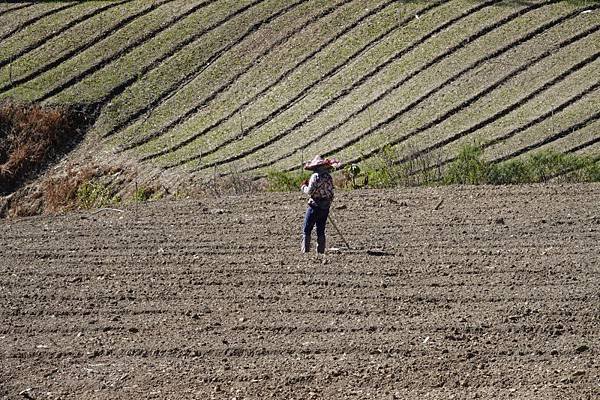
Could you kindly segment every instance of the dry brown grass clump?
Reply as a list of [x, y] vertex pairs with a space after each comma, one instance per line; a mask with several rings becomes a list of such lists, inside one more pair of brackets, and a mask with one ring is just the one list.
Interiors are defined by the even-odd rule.
[[40, 171], [51, 160], [58, 155], [65, 152], [65, 148], [71, 144], [79, 137], [81, 132], [78, 128], [78, 118], [74, 118], [73, 112], [65, 107], [43, 107], [39, 105], [28, 105], [10, 102], [0, 103], [0, 194], [7, 194], [12, 192]]

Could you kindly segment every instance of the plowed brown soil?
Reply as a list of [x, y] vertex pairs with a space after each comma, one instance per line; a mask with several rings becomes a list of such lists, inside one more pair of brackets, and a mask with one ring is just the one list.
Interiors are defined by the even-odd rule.
[[330, 251], [324, 261], [299, 253], [299, 232], [306, 201], [296, 194], [276, 194], [178, 202], [161, 202], [129, 207], [122, 213], [107, 210], [0, 222], [0, 397], [10, 399], [212, 399], [311, 399], [473, 398], [504, 399], [598, 399], [600, 392], [600, 185], [567, 186], [469, 187], [339, 193], [332, 213], [354, 250], [346, 251], [331, 224], [328, 229]]

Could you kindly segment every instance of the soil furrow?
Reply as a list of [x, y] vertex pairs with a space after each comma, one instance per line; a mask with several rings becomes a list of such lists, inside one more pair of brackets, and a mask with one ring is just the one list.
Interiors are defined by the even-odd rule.
[[[373, 39], [343, 62], [304, 89], [293, 99], [258, 122], [247, 128], [237, 137], [221, 143], [213, 149], [203, 153], [203, 155], [211, 154], [230, 143], [240, 138], [248, 135], [252, 131], [259, 128], [265, 123], [291, 107], [307, 94], [311, 90], [318, 85], [337, 74], [354, 60], [360, 57], [377, 43], [389, 36], [410, 22], [414, 20], [412, 16], [405, 19], [380, 35]], [[142, 157], [140, 161], [146, 161], [163, 155], [185, 146], [178, 144], [169, 149]], [[443, 0], [433, 3], [417, 12], [422, 16], [448, 0]], [[275, 86], [278, 82], [265, 89], [268, 90]], [[241, 158], [246, 151], [237, 156]], [[180, 163], [185, 163], [185, 160]], [[196, 158], [192, 158], [188, 160], [191, 160]]]
[[[480, 122], [460, 132], [415, 153], [398, 161], [398, 163], [405, 162], [441, 148], [453, 142], [471, 134], [484, 127], [503, 117], [542, 94], [550, 88], [560, 82], [568, 78], [569, 76], [590, 63], [581, 63], [564, 72], [560, 75], [511, 105]], [[548, 112], [538, 117], [529, 123], [510, 132], [498, 138], [482, 144], [483, 149], [492, 145], [509, 138], [520, 132], [530, 128], [544, 121], [574, 104], [600, 88], [600, 82], [598, 82], [577, 95], [571, 97]], [[453, 157], [440, 162], [439, 166], [443, 166], [457, 159]], [[424, 172], [422, 170], [417, 172]]]
[[589, 124], [594, 122], [600, 119], [600, 112], [595, 113], [584, 120], [570, 126], [555, 134], [549, 135], [542, 140], [523, 147], [509, 154], [500, 157], [493, 160], [492, 163], [497, 163], [505, 161], [518, 156], [559, 139], [567, 136], [578, 131], [578, 130], [583, 128]]
[[249, 9], [267, 0], [254, 0], [254, 1], [236, 10], [223, 19], [191, 36], [176, 46], [171, 50], [140, 70], [138, 74], [127, 79], [114, 87], [105, 95], [99, 101], [100, 104], [107, 104], [113, 99], [121, 94], [129, 87], [151, 71], [157, 68], [163, 62], [169, 58], [172, 57], [184, 48], [192, 43], [197, 41], [207, 34], [237, 17], [245, 12]]
[[15, 7], [0, 11], [0, 16], [3, 16], [10, 13], [30, 7], [34, 5], [33, 3], [28, 3], [30, 4], [23, 4], [16, 6]]
[[[289, 151], [273, 160], [266, 162], [244, 169], [244, 172], [250, 171], [260, 168], [267, 167], [293, 155], [301, 149], [320, 140], [332, 132], [340, 128], [361, 113], [366, 111], [370, 107], [396, 90], [413, 78], [432, 66], [442, 61], [475, 40], [484, 36], [490, 32], [526, 14], [546, 5], [554, 3], [554, 1], [544, 3], [536, 4], [514, 13], [493, 24], [486, 27], [474, 34], [463, 40], [458, 44], [450, 48], [387, 89], [381, 94], [372, 100], [368, 102], [359, 109], [325, 131], [312, 138], [308, 142], [304, 142], [301, 146], [295, 147]], [[469, 68], [462, 71], [451, 79], [454, 81], [464, 74], [472, 70], [484, 61], [480, 60], [478, 64], [474, 64]], [[405, 113], [419, 104], [417, 100], [399, 112]], [[410, 46], [410, 50], [412, 50], [423, 41], [419, 40], [420, 41]], [[360, 137], [365, 136], [375, 130], [376, 126]], [[432, 90], [431, 95], [434, 90], [440, 91], [443, 87], [439, 86]], [[336, 101], [345, 97], [348, 93], [344, 93]], [[505, 52], [516, 46], [507, 46]], [[344, 148], [340, 146], [335, 149], [337, 150]], [[359, 87], [362, 82], [354, 88]], [[422, 95], [422, 99], [427, 98]], [[336, 103], [331, 103], [329, 107]], [[360, 141], [359, 137], [356, 141]]]
[[[92, 37], [90, 40], [84, 43], [51, 62], [40, 67], [19, 78], [13, 79], [7, 84], [0, 87], [0, 94], [5, 92], [16, 86], [26, 83], [55, 68], [59, 65], [91, 47], [95, 44], [107, 38], [133, 21], [146, 15], [160, 6], [176, 0], [165, 0], [152, 3], [142, 10], [124, 19], [120, 20], [113, 26], [103, 33], [97, 36]], [[14, 60], [10, 60], [12, 63]], [[121, 2], [125, 3], [126, 1]], [[39, 43], [43, 44], [44, 42]]]
[[0, 36], [0, 42], [21, 31], [31, 25], [39, 21], [44, 18], [52, 15], [69, 8], [73, 7], [78, 4], [74, 2], [72, 3], [68, 3], [64, 5], [48, 11], [29, 20], [21, 24], [10, 31]]
[[119, 49], [116, 53], [107, 58], [102, 59], [97, 63], [88, 68], [52, 89], [38, 97], [36, 101], [41, 102], [45, 101], [90, 76], [134, 49], [143, 45], [165, 30], [198, 11], [217, 1], [218, 0], [207, 0], [190, 9], [184, 13], [173, 18], [159, 28], [153, 30], [147, 33], [129, 45]]
[[600, 142], [600, 135], [597, 136], [597, 137], [591, 140], [576, 146], [566, 151], [566, 153], [574, 153], [584, 149], [588, 147], [590, 147], [599, 142]]
[[[475, 101], [489, 93], [515, 76], [553, 54], [556, 50], [553, 49], [546, 52], [529, 63], [524, 65], [476, 96], [472, 97], [435, 120], [409, 133], [398, 141], [394, 141], [393, 144], [399, 143], [440, 123], [452, 115], [469, 106]], [[599, 53], [598, 53], [573, 66], [526, 97], [512, 106], [496, 114], [489, 119], [487, 123], [477, 124], [475, 130], [495, 121], [498, 114], [501, 117], [521, 106], [530, 100], [557, 83], [581, 69], [597, 60]], [[600, 85], [596, 84], [579, 95], [573, 97], [554, 110], [539, 117], [529, 123], [526, 129], [535, 125], [552, 116], [554, 112], [560, 111], [565, 108], [580, 100], [587, 95], [594, 92]], [[569, 45], [599, 30], [600, 26], [597, 26], [572, 38], [558, 45], [558, 49]], [[520, 128], [503, 136], [483, 145], [484, 149], [500, 141], [503, 141], [521, 131]], [[417, 157], [424, 153], [418, 152], [411, 156], [398, 160], [397, 163], [402, 163]], [[467, 129], [468, 134], [472, 128]], [[433, 145], [437, 148], [442, 146]]]
[[[22, 49], [17, 53], [10, 56], [10, 57], [0, 61], [0, 68], [1, 68], [8, 64], [13, 62], [44, 44], [45, 42], [61, 35], [68, 30], [110, 9], [121, 5], [131, 0], [121, 0], [121, 1], [110, 3], [97, 8], [90, 12], [80, 16], [70, 21], [58, 29], [53, 31], [48, 35], [44, 37]], [[0, 93], [6, 90], [0, 87]]]
[[[224, 84], [214, 91], [207, 97], [163, 127], [142, 138], [119, 149], [119, 153], [142, 145], [152, 140], [165, 134], [176, 126], [183, 123], [188, 120], [201, 109], [214, 100], [219, 95], [234, 86], [236, 82], [264, 58], [271, 53], [277, 48], [288, 42], [292, 37], [331, 14], [344, 5], [354, 0], [345, 0], [322, 11], [274, 43], [267, 49], [255, 57], [248, 66], [240, 71]], [[153, 154], [147, 158], [157, 157], [163, 154]]]
[[298, 0], [295, 2], [291, 3], [282, 9], [271, 15], [251, 25], [242, 35], [221, 48], [213, 54], [203, 63], [184, 75], [179, 81], [159, 94], [157, 98], [149, 102], [142, 108], [136, 111], [125, 120], [110, 129], [107, 133], [103, 134], [103, 138], [109, 137], [132, 124], [136, 120], [154, 109], [168, 100], [175, 94], [181, 90], [200, 75], [212, 64], [220, 58], [224, 54], [239, 44], [266, 24], [268, 24], [292, 10], [308, 0]]
[[202, 130], [177, 144], [173, 146], [166, 152], [157, 153], [150, 156], [146, 156], [145, 159], [148, 159], [148, 157], [155, 158], [166, 153], [175, 151], [191, 143], [235, 116], [243, 112], [246, 107], [282, 82], [289, 76], [312, 59], [318, 54], [352, 30], [365, 20], [375, 15], [394, 2], [393, 0], [384, 3], [362, 15], [358, 20], [348, 26], [307, 55], [303, 59], [287, 70], [272, 83], [250, 98], [240, 105], [233, 111]]
[[[337, 152], [356, 143], [369, 134], [378, 130], [390, 124], [395, 121], [404, 114], [454, 82], [462, 76], [488, 61], [499, 56], [524, 43], [571, 18], [577, 17], [580, 13], [579, 10], [561, 17], [536, 29], [525, 36], [479, 60], [457, 74], [449, 78], [440, 85], [420, 97], [393, 115], [369, 129], [353, 139], [349, 140], [327, 152], [324, 156], [328, 156]], [[553, 54], [550, 50], [523, 65], [485, 89], [461, 103], [429, 123], [401, 137], [384, 144], [393, 146], [401, 143], [407, 139], [445, 120], [493, 91], [527, 69]], [[347, 162], [358, 162], [371, 157], [381, 150], [382, 147], [365, 152], [360, 156]], [[579, 40], [592, 33], [588, 31], [584, 36], [578, 35], [570, 40], [574, 41]], [[288, 169], [291, 170], [298, 168], [296, 167]], [[594, 27], [593, 31], [597, 31]]]

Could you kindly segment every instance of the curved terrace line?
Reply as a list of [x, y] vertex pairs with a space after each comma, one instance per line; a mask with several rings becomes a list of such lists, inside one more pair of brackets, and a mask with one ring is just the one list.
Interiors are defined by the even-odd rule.
[[[147, 135], [142, 138], [119, 149], [118, 152], [122, 152], [142, 145], [166, 133], [179, 124], [183, 123], [188, 120], [196, 113], [212, 101], [220, 94], [224, 92], [234, 85], [240, 78], [252, 69], [255, 64], [259, 62], [276, 48], [286, 43], [295, 35], [316, 22], [332, 13], [339, 8], [354, 0], [346, 0], [322, 11], [308, 20], [303, 24], [291, 32], [274, 43], [267, 49], [252, 60], [247, 67], [243, 69], [220, 87], [214, 91], [207, 97], [193, 106], [193, 107], [173, 120], [162, 128]], [[184, 90], [183, 86], [180, 90]]]
[[125, 120], [114, 127], [102, 137], [106, 138], [110, 136], [133, 123], [138, 118], [154, 109], [168, 100], [184, 87], [194, 80], [206, 70], [211, 65], [215, 62], [224, 54], [243, 41], [258, 30], [264, 25], [269, 23], [309, 0], [298, 0], [281, 9], [275, 13], [253, 24], [237, 39], [224, 46], [211, 56], [199, 66], [196, 67], [181, 79], [166, 90], [154, 100], [148, 103]]
[[15, 79], [0, 88], [0, 94], [1, 94], [15, 87], [28, 82], [49, 71], [80, 53], [88, 49], [97, 43], [105, 39], [118, 31], [136, 19], [145, 15], [153, 11], [164, 4], [171, 2], [176, 0], [164, 0], [161, 2], [155, 2], [151, 4], [145, 9], [126, 18], [119, 21], [105, 32], [97, 36], [92, 38], [87, 42], [66, 53], [62, 56], [22, 77]]
[[101, 59], [98, 63], [93, 65], [54, 88], [38, 97], [35, 101], [42, 102], [62, 92], [68, 88], [88, 77], [136, 48], [141, 46], [153, 38], [173, 25], [186, 18], [203, 8], [204, 8], [218, 0], [207, 0], [198, 4], [187, 11], [171, 19], [166, 23], [155, 29], [145, 34], [127, 46], [120, 49], [115, 53], [107, 58]]
[[59, 36], [68, 30], [110, 9], [121, 5], [130, 1], [131, 0], [123, 0], [118, 2], [110, 3], [101, 7], [93, 9], [92, 11], [77, 17], [58, 29], [53, 31], [48, 35], [39, 39], [39, 40], [22, 49], [17, 53], [3, 60], [0, 60], [0, 68], [19, 59], [21, 57], [27, 54], [47, 42], [47, 41]]
[[242, 104], [235, 110], [199, 132], [166, 150], [145, 157], [144, 160], [157, 157], [179, 149], [189, 144], [205, 134], [228, 120], [237, 114], [242, 112], [246, 107], [268, 91], [280, 83], [290, 75], [313, 58], [317, 54], [360, 24], [364, 20], [374, 15], [396, 0], [391, 0], [370, 11], [362, 16], [356, 21], [348, 26], [333, 37], [321, 45], [315, 50], [306, 56], [292, 67], [285, 72], [271, 84], [249, 99]]
[[[577, 64], [550, 81], [547, 82], [532, 93], [486, 119], [450, 137], [397, 161], [396, 164], [400, 164], [414, 159], [418, 157], [445, 146], [453, 142], [469, 135], [505, 116], [511, 112], [521, 107], [576, 72], [593, 62], [596, 59], [587, 59]], [[481, 145], [482, 149], [488, 148], [493, 145], [510, 138], [521, 132], [541, 123], [579, 101], [600, 88], [600, 82], [597, 82], [582, 92], [572, 96], [567, 100], [531, 121], [497, 138], [491, 140]], [[456, 160], [456, 157], [451, 157], [440, 162], [438, 166], [444, 166]], [[416, 172], [422, 172], [430, 169], [427, 168]]]
[[[272, 119], [277, 117], [307, 96], [312, 89], [334, 76], [347, 66], [351, 62], [363, 54], [376, 43], [376, 40], [372, 40], [355, 53], [348, 59], [331, 70], [298, 93], [295, 97], [273, 111], [268, 115], [247, 128], [240, 134], [225, 140], [208, 150], [182, 160], [178, 163], [167, 166], [166, 168], [173, 168], [214, 153], [234, 142], [249, 135], [253, 131], [260, 128]], [[254, 152], [254, 148], [223, 160], [213, 162], [197, 169], [200, 170], [240, 159]], [[490, 1], [476, 6], [462, 15], [466, 16], [490, 5], [495, 1]], [[439, 2], [429, 6], [430, 9], [442, 4]], [[406, 22], [413, 19], [409, 17]], [[348, 94], [348, 91], [343, 94]]]
[[23, 4], [0, 12], [0, 16], [3, 16], [10, 13], [30, 7], [34, 5], [34, 3], [26, 3], [28, 4]]
[[[449, 85], [467, 73], [473, 70], [492, 58], [496, 58], [502, 54], [528, 41], [542, 33], [563, 22], [580, 14], [580, 10], [577, 10], [539, 27], [533, 31], [508, 45], [482, 58], [448, 79], [437, 87], [431, 90], [396, 113], [369, 129], [354, 138], [347, 141], [324, 154], [324, 156], [328, 156], [336, 152], [351, 146], [370, 134], [386, 126], [395, 121], [402, 115], [422, 102]], [[378, 152], [385, 146], [393, 146], [402, 142], [420, 132], [432, 126], [445, 120], [455, 113], [468, 106], [480, 98], [490, 93], [505, 82], [551, 54], [551, 51], [547, 51], [543, 55], [538, 57], [533, 61], [527, 63], [471, 98], [465, 101], [431, 122], [410, 133], [377, 148], [369, 151], [358, 157], [354, 158], [351, 162], [358, 162], [370, 157]]]
[[[283, 113], [309, 94], [311, 90], [337, 74], [353, 61], [361, 56], [373, 46], [385, 37], [414, 19], [414, 17], [408, 17], [392, 28], [370, 41], [346, 60], [325, 74], [303, 89], [293, 98], [273, 111], [265, 117], [244, 130], [241, 134], [223, 141], [211, 149], [190, 157], [184, 159], [177, 163], [168, 166], [165, 168], [172, 168], [214, 153], [229, 144], [249, 135], [253, 131], [260, 128], [269, 121]], [[458, 18], [452, 19], [448, 25], [450, 25], [463, 16], [467, 16], [488, 6], [492, 5], [496, 1], [490, 1], [480, 4], [469, 10]], [[442, 1], [432, 4], [419, 12], [423, 14], [442, 4]], [[246, 151], [221, 162], [222, 163], [236, 160], [245, 156], [247, 152]], [[215, 165], [207, 165], [207, 169]]]
[[590, 147], [595, 144], [600, 142], [600, 135], [595, 138], [588, 141], [580, 144], [564, 152], [567, 153], [574, 153], [584, 149]]
[[193, 35], [185, 40], [170, 51], [165, 54], [145, 67], [137, 74], [127, 79], [116, 86], [100, 100], [100, 104], [105, 104], [124, 92], [129, 87], [148, 73], [158, 68], [162, 62], [172, 57], [179, 52], [185, 47], [198, 40], [207, 34], [213, 31], [251, 8], [267, 0], [254, 0], [254, 1], [238, 9], [219, 21]]
[[[462, 138], [490, 124], [512, 112], [540, 95], [551, 87], [564, 80], [569, 76], [597, 60], [598, 52], [573, 66], [526, 96], [509, 106], [486, 119], [450, 137], [397, 161], [396, 164], [407, 162]], [[507, 134], [488, 142], [487, 147], [509, 138], [520, 132], [533, 126], [545, 120], [555, 113], [559, 112], [599, 88], [599, 84], [597, 83], [578, 95], [574, 96], [551, 111], [542, 115], [525, 125], [523, 129], [516, 129]], [[565, 47], [582, 39], [599, 30], [600, 26], [596, 26], [584, 32], [556, 46], [559, 48]], [[539, 62], [557, 51], [553, 49], [544, 53], [538, 58], [532, 61], [532, 65], [527, 65], [526, 69]], [[523, 70], [515, 73], [511, 74], [509, 79], [515, 76]], [[419, 127], [414, 134], [420, 133], [422, 131]], [[412, 131], [407, 135], [413, 136]], [[430, 122], [429, 127], [434, 126]], [[505, 81], [504, 77], [501, 81]]]
[[[341, 121], [329, 128], [324, 132], [312, 138], [307, 142], [272, 160], [257, 164], [244, 169], [240, 172], [248, 172], [260, 168], [267, 167], [293, 155], [303, 148], [316, 142], [346, 124], [353, 118], [366, 110], [373, 105], [399, 88], [413, 78], [432, 66], [440, 62], [467, 45], [501, 26], [543, 6], [554, 3], [555, 1], [537, 4], [517, 11], [467, 37], [454, 46], [445, 51], [421, 67], [417, 69], [387, 89], [377, 97], [363, 105], [356, 111]], [[478, 66], [488, 58], [477, 61], [480, 64], [474, 64], [469, 68], [451, 78], [453, 81]], [[406, 112], [415, 107], [421, 100], [412, 103], [408, 106], [406, 106], [403, 112]], [[410, 51], [421, 44], [423, 40], [419, 40], [409, 47]], [[509, 45], [504, 48], [508, 51], [512, 47]], [[439, 87], [432, 90], [440, 90], [444, 87]], [[341, 98], [348, 94], [343, 92]], [[358, 81], [362, 84], [365, 82]]]
[[27, 21], [26, 21], [9, 32], [5, 33], [4, 35], [0, 36], [0, 42], [30, 26], [42, 19], [48, 16], [50, 16], [66, 9], [73, 7], [78, 4], [74, 2], [72, 3], [68, 3], [60, 7], [50, 10], [35, 17]]
[[600, 119], [600, 110], [584, 120], [576, 123], [555, 134], [548, 136], [541, 140], [523, 147], [511, 153], [495, 159], [490, 162], [497, 163], [505, 161], [523, 154], [542, 146], [548, 144], [565, 137], [575, 132]]

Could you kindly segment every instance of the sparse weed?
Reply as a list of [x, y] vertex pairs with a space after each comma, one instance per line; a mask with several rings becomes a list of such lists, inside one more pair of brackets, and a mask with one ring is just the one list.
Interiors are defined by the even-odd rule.
[[156, 192], [154, 188], [148, 187], [138, 187], [134, 192], [132, 198], [133, 202], [139, 203], [149, 201], [155, 193]]
[[120, 198], [112, 193], [109, 186], [97, 179], [92, 179], [81, 183], [78, 187], [76, 193], [76, 197], [78, 206], [83, 209], [90, 209], [96, 207], [102, 207], [117, 204], [120, 202]]
[[441, 152], [437, 151], [424, 154], [420, 154], [414, 147], [409, 146], [399, 150], [386, 145], [382, 150], [373, 160], [364, 167], [368, 176], [368, 183], [371, 187], [378, 188], [385, 188], [403, 186], [407, 187], [431, 185], [437, 183], [441, 178]]

